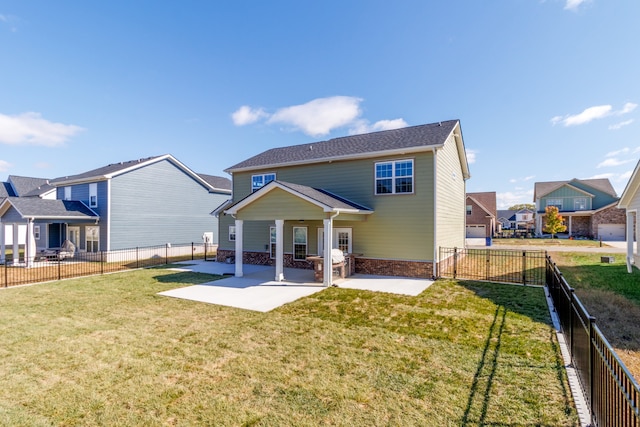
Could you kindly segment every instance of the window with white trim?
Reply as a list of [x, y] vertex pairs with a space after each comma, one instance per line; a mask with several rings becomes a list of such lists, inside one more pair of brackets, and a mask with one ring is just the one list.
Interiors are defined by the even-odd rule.
[[275, 173], [268, 173], [266, 174], [252, 175], [252, 192], [254, 192], [261, 188], [265, 185], [274, 180], [275, 180], [276, 176]]
[[99, 252], [99, 227], [95, 226], [87, 226], [85, 230], [86, 232], [86, 252]]
[[231, 241], [235, 241], [236, 239], [236, 226], [234, 225], [230, 226], [229, 227], [228, 240]]
[[466, 205], [466, 214], [468, 215], [472, 215], [472, 205]]
[[71, 190], [71, 186], [65, 186], [64, 189], [64, 200], [71, 200], [72, 195]]
[[277, 240], [276, 233], [276, 227], [271, 225], [270, 230], [270, 258], [275, 260], [276, 256], [276, 244]]
[[576, 211], [579, 210], [586, 210], [587, 208], [587, 199], [585, 198], [577, 198], [575, 199], [574, 200], [574, 208]]
[[551, 199], [547, 199], [547, 204], [546, 202], [547, 207], [550, 206], [556, 206], [560, 212], [563, 208], [563, 199], [559, 198], [549, 198]]
[[401, 160], [375, 163], [375, 194], [404, 194], [413, 193], [413, 159]]
[[293, 244], [294, 260], [306, 260], [307, 254], [307, 245], [308, 241], [307, 237], [308, 235], [307, 231], [307, 227], [293, 227]]
[[97, 191], [97, 183], [90, 183], [89, 186], [89, 207], [94, 208], [98, 206]]
[[39, 240], [40, 238], [40, 226], [38, 225], [34, 225], [33, 231], [35, 240]]

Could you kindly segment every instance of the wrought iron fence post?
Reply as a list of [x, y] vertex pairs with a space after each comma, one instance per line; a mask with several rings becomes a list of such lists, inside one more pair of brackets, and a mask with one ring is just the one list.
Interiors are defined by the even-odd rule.
[[486, 276], [485, 278], [488, 282], [490, 279], [490, 251], [487, 249], [485, 250], [486, 254]]
[[205, 240], [204, 245], [204, 261], [207, 261], [207, 243]]
[[169, 243], [165, 244], [165, 264], [166, 264], [170, 263], [168, 262], [168, 258], [169, 244], [167, 244]]
[[5, 256], [4, 269], [4, 286], [5, 288], [8, 287], [8, 276], [7, 261]]
[[589, 347], [589, 361], [588, 359], [589, 369], [588, 404], [590, 411], [590, 421], [591, 425], [595, 425], [594, 422], [594, 403], [593, 399], [595, 378], [594, 377], [595, 373], [594, 364], [594, 351], [596, 351], [593, 340], [594, 332], [593, 328], [596, 321], [596, 317], [590, 315], [588, 319], [589, 323], [588, 333]]
[[136, 268], [139, 268], [139, 249], [140, 248], [136, 247]]
[[61, 258], [59, 255], [57, 258], [58, 276], [58, 280], [61, 280]]
[[453, 273], [453, 277], [455, 280], [457, 273], [457, 247], [454, 247], [454, 258]]
[[526, 251], [523, 251], [522, 256], [523, 256], [522, 261], [522, 279], [523, 285], [526, 285]]
[[194, 259], [194, 250], [195, 252], [194, 242], [191, 242], [191, 250], [192, 248], [191, 257], [192, 262]]
[[101, 274], [104, 274], [104, 251], [100, 251], [100, 260], [101, 270]]

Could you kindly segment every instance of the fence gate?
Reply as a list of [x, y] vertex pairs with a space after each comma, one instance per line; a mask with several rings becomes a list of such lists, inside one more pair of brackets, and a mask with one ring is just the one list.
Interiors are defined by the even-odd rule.
[[453, 248], [445, 248], [441, 247], [438, 268], [438, 277], [486, 281], [501, 283], [512, 283], [545, 286], [545, 267], [546, 251], [523, 250], [479, 249]]

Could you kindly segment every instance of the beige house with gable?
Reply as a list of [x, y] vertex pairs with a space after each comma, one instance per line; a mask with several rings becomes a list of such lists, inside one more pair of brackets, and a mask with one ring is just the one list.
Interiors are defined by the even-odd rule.
[[324, 284], [331, 285], [331, 253], [324, 248], [337, 248], [350, 255], [357, 273], [431, 278], [436, 275], [440, 247], [463, 247], [465, 239], [465, 196], [466, 180], [470, 177], [459, 120], [443, 122], [333, 139], [325, 141], [271, 149], [226, 169], [232, 175], [232, 199], [214, 211], [219, 218], [219, 245], [217, 255], [219, 261], [236, 262], [236, 276], [243, 276], [242, 263], [274, 265], [276, 280], [284, 280], [284, 267], [313, 268], [307, 257], [315, 256], [324, 258]]

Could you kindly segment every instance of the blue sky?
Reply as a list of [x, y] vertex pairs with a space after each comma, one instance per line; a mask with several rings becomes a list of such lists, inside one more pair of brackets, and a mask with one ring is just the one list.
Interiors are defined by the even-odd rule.
[[499, 208], [532, 201], [533, 182], [607, 177], [620, 196], [640, 156], [640, 1], [628, 0], [363, 1], [163, 1], [4, 1], [0, 5], [0, 181], [12, 175], [52, 178], [79, 173], [111, 163], [170, 153], [196, 172], [227, 176], [222, 170], [266, 149], [323, 140], [358, 133], [460, 118], [472, 176], [467, 183], [467, 191], [497, 191]]

